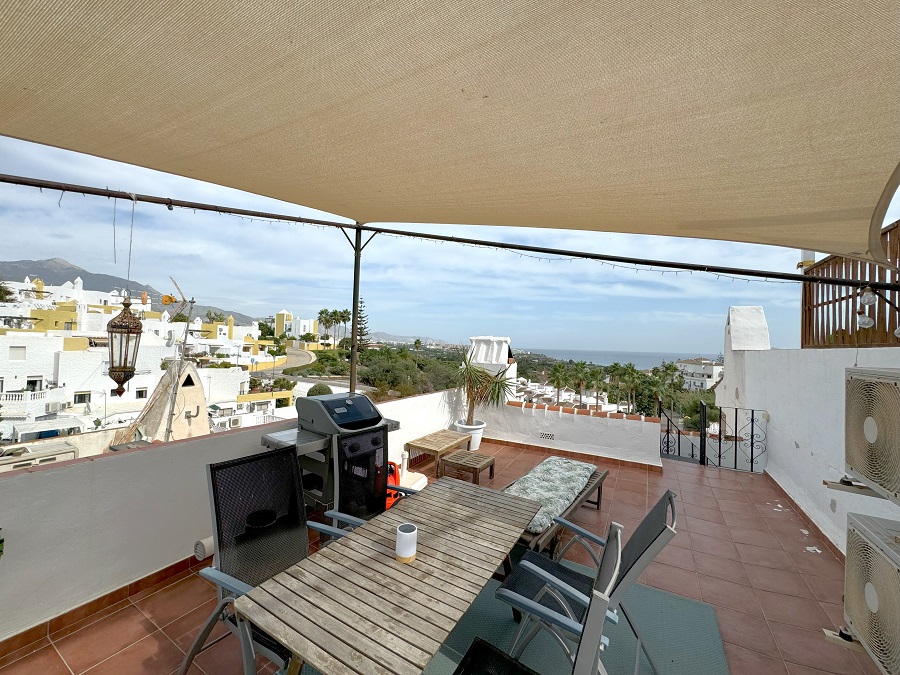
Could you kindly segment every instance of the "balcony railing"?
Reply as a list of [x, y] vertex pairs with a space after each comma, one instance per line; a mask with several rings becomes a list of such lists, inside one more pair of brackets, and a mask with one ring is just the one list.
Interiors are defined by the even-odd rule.
[[[804, 284], [802, 294], [801, 333], [801, 344], [802, 348], [857, 347], [883, 347], [900, 345], [900, 339], [893, 334], [900, 320], [900, 314], [881, 298], [873, 305], [867, 308], [867, 314], [876, 321], [871, 328], [862, 329], [857, 326], [857, 312], [860, 307], [858, 290], [847, 287], [828, 286], [821, 284]], [[897, 277], [882, 267], [848, 258], [832, 255], [805, 269], [804, 274], [824, 277], [858, 279], [862, 288], [866, 282], [885, 282], [896, 281]], [[900, 220], [882, 230], [881, 243], [889, 260], [896, 265], [900, 264]], [[882, 292], [896, 305], [900, 305], [900, 292]]]
[[0, 403], [7, 402], [28, 402], [32, 401], [45, 400], [48, 394], [46, 389], [39, 391], [12, 392], [0, 394]]

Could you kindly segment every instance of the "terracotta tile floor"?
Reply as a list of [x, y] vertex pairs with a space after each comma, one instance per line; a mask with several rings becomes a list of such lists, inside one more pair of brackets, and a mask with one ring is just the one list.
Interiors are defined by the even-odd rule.
[[[842, 616], [843, 566], [821, 543], [808, 533], [803, 517], [790, 509], [764, 477], [664, 460], [664, 474], [607, 465], [598, 459], [597, 465], [608, 470], [601, 509], [581, 507], [575, 521], [604, 536], [611, 518], [625, 527], [626, 538], [647, 510], [669, 488], [678, 495], [678, 535], [641, 576], [640, 582], [714, 605], [732, 675], [878, 674], [878, 670], [867, 656], [825, 643], [820, 628], [837, 626]], [[213, 608], [214, 588], [198, 576], [196, 567], [136, 597], [50, 637], [28, 656], [0, 667], [0, 675], [135, 673], [169, 674], [175, 671], [198, 629]], [[487, 472], [482, 473], [482, 483], [498, 489], [517, 479], [551, 453], [485, 443], [479, 452], [495, 455], [495, 478], [489, 482]], [[191, 675], [236, 675], [240, 672], [239, 647], [231, 635], [197, 657]], [[586, 554], [572, 548], [572, 560], [586, 562]], [[260, 673], [272, 673], [273, 667], [260, 660]], [[432, 466], [416, 469], [433, 475]], [[213, 636], [227, 632], [220, 625]]]

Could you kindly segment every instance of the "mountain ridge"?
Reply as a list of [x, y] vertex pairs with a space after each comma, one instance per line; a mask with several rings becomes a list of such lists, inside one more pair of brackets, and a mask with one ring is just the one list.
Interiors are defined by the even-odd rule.
[[[162, 293], [151, 286], [111, 275], [93, 273], [58, 257], [42, 260], [28, 260], [0, 261], [0, 280], [22, 282], [26, 276], [32, 279], [39, 278], [46, 284], [58, 286], [68, 281], [74, 282], [77, 277], [81, 277], [85, 290], [108, 292], [117, 288], [122, 289], [127, 287], [136, 292], [146, 291], [150, 297], [153, 312], [173, 309], [160, 303]], [[233, 316], [236, 324], [247, 325], [256, 320], [248, 315], [212, 306], [194, 304], [194, 316], [204, 316], [207, 311], [221, 312], [226, 316]]]

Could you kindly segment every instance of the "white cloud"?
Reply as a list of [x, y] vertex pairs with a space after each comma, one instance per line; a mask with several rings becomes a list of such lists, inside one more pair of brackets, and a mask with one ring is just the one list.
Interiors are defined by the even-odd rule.
[[[539, 260], [504, 251], [378, 235], [363, 252], [362, 287], [371, 329], [431, 336], [461, 343], [474, 334], [509, 334], [518, 346], [620, 350], [720, 352], [725, 316], [730, 304], [759, 304], [765, 306], [775, 346], [798, 346], [800, 286], [717, 279], [707, 274], [637, 272], [583, 260]], [[352, 306], [352, 248], [338, 230], [302, 225], [253, 221], [230, 216], [138, 204], [135, 209], [132, 278], [163, 291], [172, 291], [169, 274], [198, 302], [263, 317], [286, 307], [299, 316], [314, 316], [321, 307], [343, 308]], [[126, 276], [131, 203], [119, 200], [116, 211], [116, 262], [113, 258], [113, 203], [105, 199], [66, 193], [58, 207], [59, 193], [5, 185], [0, 186], [0, 224], [3, 260], [61, 257], [93, 272]], [[176, 176], [0, 137], [0, 172], [239, 207], [331, 219], [336, 218], [311, 209]], [[399, 224], [395, 228], [614, 255], [791, 271], [800, 255], [794, 250], [723, 242], [546, 229]]]

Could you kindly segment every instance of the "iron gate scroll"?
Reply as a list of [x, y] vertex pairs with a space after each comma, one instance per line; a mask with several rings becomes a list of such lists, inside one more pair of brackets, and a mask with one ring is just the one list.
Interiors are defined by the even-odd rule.
[[719, 409], [718, 419], [709, 420], [706, 405], [701, 403], [699, 432], [687, 432], [679, 428], [667, 412], [663, 410], [660, 402], [661, 435], [660, 450], [661, 456], [717, 467], [759, 473], [764, 471], [767, 458], [767, 431], [768, 413], [762, 410], [724, 407]]

